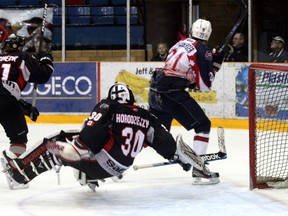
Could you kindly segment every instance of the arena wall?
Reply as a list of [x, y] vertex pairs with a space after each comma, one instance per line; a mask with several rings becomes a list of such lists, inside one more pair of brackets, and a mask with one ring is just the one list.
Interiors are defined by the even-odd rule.
[[[55, 71], [49, 82], [43, 85], [39, 85], [36, 103], [36, 105], [40, 112], [37, 122], [42, 123], [81, 123], [100, 99], [106, 97], [110, 86], [116, 81], [125, 82], [130, 86], [134, 93], [138, 105], [142, 107], [147, 108], [150, 77], [154, 69], [163, 65], [163, 62], [65, 62], [67, 63], [55, 62]], [[248, 97], [247, 93], [248, 87], [248, 72], [249, 64], [245, 63], [224, 63], [221, 69], [217, 74], [211, 92], [190, 92], [191, 95], [198, 101], [212, 121], [212, 127], [221, 126], [228, 128], [248, 128]], [[23, 99], [31, 102], [33, 85], [28, 85], [22, 94]], [[178, 121], [174, 121], [172, 125], [179, 125]], [[27, 118], [28, 123], [33, 123], [28, 118]]]

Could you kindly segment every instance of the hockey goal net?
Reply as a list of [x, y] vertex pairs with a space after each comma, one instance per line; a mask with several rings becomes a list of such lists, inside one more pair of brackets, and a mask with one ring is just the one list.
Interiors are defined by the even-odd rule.
[[283, 66], [267, 64], [251, 64], [249, 68], [249, 134], [250, 170], [250, 189], [259, 188], [259, 189], [272, 187], [277, 188], [288, 187], [288, 103], [288, 66], [283, 65]]

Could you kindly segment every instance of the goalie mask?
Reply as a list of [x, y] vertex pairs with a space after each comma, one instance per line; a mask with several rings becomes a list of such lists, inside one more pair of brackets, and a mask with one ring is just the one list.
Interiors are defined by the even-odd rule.
[[108, 97], [109, 98], [112, 100], [114, 100], [121, 104], [130, 104], [130, 105], [134, 104], [135, 101], [133, 93], [129, 87], [129, 86], [124, 83], [117, 82], [112, 86], [111, 86], [109, 90]]
[[208, 41], [212, 32], [212, 27], [210, 22], [206, 20], [202, 19], [199, 19], [195, 21], [192, 26], [192, 37], [205, 41]]
[[16, 52], [20, 52], [25, 44], [25, 42], [24, 37], [16, 35], [17, 34], [10, 34], [1, 44], [1, 50], [2, 50], [9, 53]]

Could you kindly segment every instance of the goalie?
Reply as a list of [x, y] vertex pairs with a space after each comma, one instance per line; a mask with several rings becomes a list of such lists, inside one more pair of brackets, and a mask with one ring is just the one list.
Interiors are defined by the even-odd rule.
[[[201, 157], [194, 153], [192, 149], [184, 143], [179, 135], [175, 141], [171, 134], [163, 127], [155, 116], [150, 114], [147, 110], [137, 107], [134, 103], [134, 97], [132, 92], [126, 84], [122, 83], [116, 83], [109, 88], [108, 97], [99, 102], [94, 108], [85, 122], [83, 128], [79, 133], [71, 132], [62, 132], [49, 138], [45, 138], [43, 142], [25, 153], [18, 158], [14, 157], [9, 151], [2, 152], [2, 159], [4, 166], [4, 172], [6, 172], [9, 178], [8, 182], [11, 189], [18, 184], [26, 184], [38, 175], [48, 170], [53, 169], [57, 171], [62, 165], [66, 166], [70, 166], [78, 170], [76, 177], [82, 185], [88, 185], [93, 191], [98, 184], [98, 181], [109, 177], [122, 175], [133, 163], [135, 158], [145, 145], [152, 147], [159, 154], [168, 160], [177, 160], [184, 170], [188, 171], [193, 166], [209, 175], [212, 174], [206, 168]], [[214, 180], [218, 181], [217, 176]]]

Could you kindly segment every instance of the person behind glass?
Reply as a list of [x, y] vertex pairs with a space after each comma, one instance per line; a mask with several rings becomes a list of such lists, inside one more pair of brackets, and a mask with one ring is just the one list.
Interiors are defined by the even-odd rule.
[[247, 62], [248, 60], [248, 47], [246, 42], [246, 38], [244, 34], [242, 33], [236, 33], [233, 38], [232, 41], [232, 45], [228, 44], [229, 48], [229, 50], [228, 54], [225, 58], [224, 61], [229, 62]]
[[155, 56], [150, 60], [153, 61], [165, 61], [167, 57], [168, 53], [168, 48], [166, 43], [160, 42], [159, 44], [158, 42], [157, 48], [157, 52], [156, 56]]
[[[224, 57], [223, 52], [219, 53], [212, 53], [211, 49], [206, 46], [212, 32], [212, 28], [211, 24], [208, 20], [198, 19], [192, 24], [192, 37], [187, 39], [178, 41], [175, 45], [170, 48], [168, 56], [162, 68], [157, 68], [153, 73], [150, 82], [149, 101], [149, 111], [158, 117], [163, 125], [170, 131], [171, 123], [174, 117], [188, 131], [193, 129], [195, 132], [193, 140], [193, 148], [197, 154], [201, 155], [206, 153], [208, 145], [211, 126], [211, 122], [195, 99], [185, 90], [188, 88], [195, 91], [210, 92], [212, 84], [215, 77], [216, 73], [220, 68]], [[192, 173], [194, 178], [204, 178], [208, 179], [218, 177], [218, 173], [207, 175], [196, 169], [194, 167]]]
[[269, 62], [277, 63], [277, 62], [281, 63], [288, 62], [288, 52], [284, 49], [285, 45], [285, 42], [283, 38], [279, 36], [277, 36], [272, 38], [271, 46], [270, 47], [272, 51], [273, 52], [269, 53]]
[[177, 41], [181, 40], [185, 40], [187, 38], [186, 34], [187, 36], [187, 29], [186, 24], [181, 24], [179, 27], [178, 31], [177, 32]]

